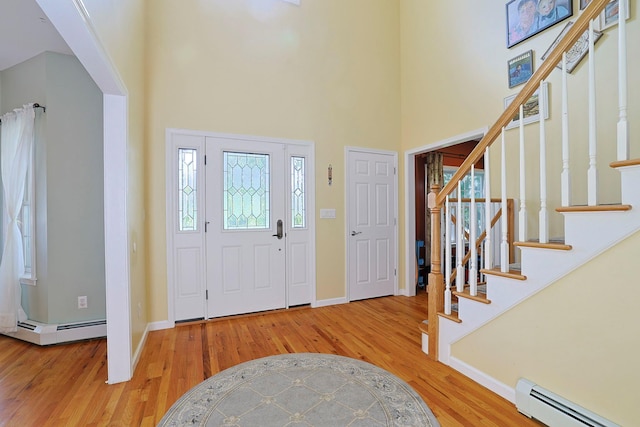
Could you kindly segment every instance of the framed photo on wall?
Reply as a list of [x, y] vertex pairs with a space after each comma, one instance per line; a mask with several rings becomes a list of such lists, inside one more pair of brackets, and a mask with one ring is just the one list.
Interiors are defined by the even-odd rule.
[[530, 50], [508, 61], [508, 69], [509, 89], [524, 83], [529, 80], [533, 73], [533, 50]]
[[[589, 32], [587, 29], [571, 48], [566, 52], [567, 72], [570, 73], [575, 69], [582, 59], [588, 52], [589, 46]], [[551, 52], [569, 30], [573, 24], [573, 21], [569, 21], [561, 32], [540, 59], [544, 61]], [[594, 44], [599, 40], [603, 33], [594, 29]], [[562, 69], [562, 64], [561, 62], [555, 67]]]
[[[619, 12], [618, 13], [619, 5], [619, 0], [611, 0], [605, 7], [605, 8], [595, 23], [595, 28], [601, 31], [617, 24]], [[591, 0], [580, 0], [580, 10], [582, 10], [590, 4]], [[629, 0], [624, 0], [626, 8], [625, 19], [629, 19]]]
[[[619, 0], [611, 0], [605, 7], [599, 18], [599, 30], [602, 31], [617, 24], [619, 19]], [[626, 8], [625, 20], [629, 20], [629, 0], [624, 0]]]
[[550, 27], [573, 15], [573, 2], [570, 0], [509, 0], [506, 5], [506, 13], [507, 47], [509, 48]]
[[[528, 101], [523, 104], [523, 124], [525, 125], [540, 121], [540, 103], [544, 104], [545, 119], [549, 119], [548, 88], [548, 82], [544, 82], [529, 99]], [[506, 129], [511, 129], [520, 126], [520, 118], [518, 112], [513, 119], [506, 127]], [[516, 96], [515, 94], [504, 99], [504, 106], [505, 110], [509, 106]]]

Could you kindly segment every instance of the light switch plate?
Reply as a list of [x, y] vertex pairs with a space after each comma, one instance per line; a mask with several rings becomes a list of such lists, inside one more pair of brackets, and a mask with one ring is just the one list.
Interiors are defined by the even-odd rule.
[[336, 210], [334, 209], [320, 209], [320, 218], [326, 218], [335, 219], [336, 217]]

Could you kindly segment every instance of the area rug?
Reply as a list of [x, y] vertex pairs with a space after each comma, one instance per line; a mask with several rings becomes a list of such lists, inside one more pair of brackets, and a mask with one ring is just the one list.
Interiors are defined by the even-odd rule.
[[403, 380], [376, 366], [359, 360], [335, 355], [308, 353], [299, 353], [267, 357], [240, 364], [217, 374], [191, 389], [174, 404], [160, 421], [159, 426], [212, 426], [263, 427], [300, 426], [326, 427], [350, 426], [354, 427], [395, 426], [419, 427], [440, 426], [432, 412], [417, 393]]

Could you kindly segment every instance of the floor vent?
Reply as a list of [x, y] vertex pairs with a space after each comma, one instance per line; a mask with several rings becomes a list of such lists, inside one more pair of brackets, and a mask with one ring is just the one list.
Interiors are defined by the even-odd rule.
[[525, 379], [520, 379], [516, 386], [516, 404], [518, 411], [522, 413], [530, 418], [534, 418], [552, 427], [620, 427], [619, 425], [605, 419], [592, 412]]
[[43, 346], [84, 340], [98, 338], [106, 337], [107, 333], [106, 321], [105, 319], [96, 320], [63, 324], [46, 324], [30, 320], [18, 323], [17, 332], [4, 334], [12, 337], [35, 344]]

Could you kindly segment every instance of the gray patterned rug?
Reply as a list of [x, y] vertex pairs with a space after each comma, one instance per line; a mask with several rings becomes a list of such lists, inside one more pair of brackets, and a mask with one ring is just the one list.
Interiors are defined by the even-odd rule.
[[326, 427], [349, 426], [356, 427], [389, 426], [425, 427], [440, 426], [434, 415], [417, 393], [404, 381], [384, 370], [366, 362], [336, 355], [303, 353], [272, 356], [243, 363], [223, 371], [206, 380], [183, 395], [168, 411], [160, 422], [158, 426], [233, 426], [242, 427], [301, 426]]

